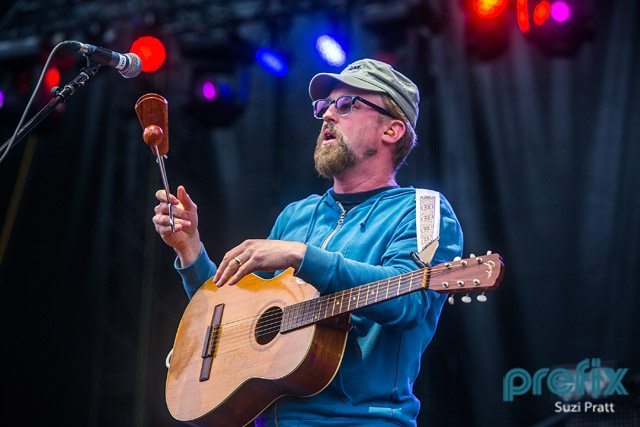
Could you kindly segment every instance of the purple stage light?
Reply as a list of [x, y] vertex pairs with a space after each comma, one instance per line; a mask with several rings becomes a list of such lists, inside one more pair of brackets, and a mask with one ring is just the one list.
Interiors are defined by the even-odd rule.
[[0, 108], [2, 108], [4, 104], [4, 93], [1, 89], [0, 91]]
[[207, 80], [203, 82], [201, 89], [202, 96], [203, 96], [205, 100], [210, 101], [212, 101], [216, 99], [218, 95], [218, 92], [216, 87], [213, 82]]
[[562, 23], [568, 20], [571, 16], [571, 10], [569, 6], [566, 2], [562, 1], [555, 1], [551, 6], [551, 17], [557, 22]]

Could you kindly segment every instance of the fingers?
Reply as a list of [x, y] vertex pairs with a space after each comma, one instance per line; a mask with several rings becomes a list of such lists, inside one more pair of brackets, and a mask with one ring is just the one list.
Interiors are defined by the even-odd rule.
[[[248, 246], [247, 241], [246, 241], [227, 252], [220, 263], [213, 279], [217, 286], [222, 286], [227, 283], [230, 277], [236, 275], [242, 266], [250, 260], [251, 256], [248, 250], [247, 252]], [[238, 276], [234, 283], [236, 283], [243, 276]], [[253, 272], [246, 268], [243, 271]]]
[[[156, 227], [159, 232], [158, 227], [170, 227], [170, 220], [168, 215], [157, 214], [152, 217], [152, 221]], [[174, 218], [175, 231], [180, 231], [191, 226], [192, 225], [191, 221], [175, 217]]]
[[253, 262], [250, 258], [250, 260], [242, 264], [234, 263], [240, 266], [237, 270], [225, 284], [229, 286], [232, 286], [239, 282], [243, 277], [253, 272], [254, 270]]
[[181, 185], [178, 188], [177, 195], [179, 200], [183, 205], [185, 210], [195, 211], [197, 208], [197, 206], [192, 200], [186, 191], [185, 187]]
[[[161, 202], [167, 202], [166, 198], [166, 194], [165, 190], [161, 189], [162, 190], [157, 190], [155, 194], [156, 199]], [[180, 203], [179, 199], [177, 198], [172, 194], [170, 194], [170, 196], [171, 204], [176, 205]]]
[[[235, 257], [223, 267], [220, 267], [214, 277], [214, 281], [218, 287], [226, 285], [232, 286], [239, 282], [243, 277], [253, 272], [254, 270], [253, 262], [250, 259], [248, 262], [238, 263], [235, 258]], [[215, 277], [219, 277], [217, 281]]]
[[183, 230], [183, 226], [178, 224], [177, 223], [172, 231], [171, 226], [166, 226], [156, 225], [155, 228], [158, 234], [168, 243], [167, 239], [179, 232]]
[[[177, 206], [172, 206], [172, 213], [175, 218], [179, 218], [191, 221], [193, 217], [193, 212], [188, 212], [184, 210]], [[153, 208], [156, 214], [160, 214], [169, 215], [169, 206], [166, 202], [161, 202]]]
[[213, 280], [216, 284], [219, 287], [224, 285], [227, 279], [231, 273], [227, 271], [229, 263], [229, 251], [222, 260], [219, 265]]

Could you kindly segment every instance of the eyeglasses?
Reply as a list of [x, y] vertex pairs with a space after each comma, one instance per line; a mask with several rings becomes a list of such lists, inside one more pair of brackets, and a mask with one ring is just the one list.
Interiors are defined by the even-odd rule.
[[351, 113], [353, 106], [356, 101], [359, 101], [384, 115], [394, 118], [392, 114], [385, 109], [359, 96], [353, 95], [343, 95], [334, 100], [328, 99], [319, 99], [312, 102], [314, 117], [318, 119], [323, 119], [323, 116], [330, 106], [335, 103], [335, 107], [338, 115], [345, 116]]

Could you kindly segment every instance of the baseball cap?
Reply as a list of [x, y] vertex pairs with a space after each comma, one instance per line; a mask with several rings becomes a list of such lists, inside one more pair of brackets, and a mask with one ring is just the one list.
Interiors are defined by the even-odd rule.
[[373, 92], [388, 94], [399, 106], [405, 114], [414, 128], [415, 128], [419, 111], [419, 91], [416, 85], [408, 78], [396, 70], [389, 64], [373, 59], [366, 58], [354, 62], [349, 65], [339, 74], [331, 73], [319, 73], [312, 78], [309, 85], [309, 96], [314, 100], [327, 97], [335, 86], [340, 82], [348, 86]]

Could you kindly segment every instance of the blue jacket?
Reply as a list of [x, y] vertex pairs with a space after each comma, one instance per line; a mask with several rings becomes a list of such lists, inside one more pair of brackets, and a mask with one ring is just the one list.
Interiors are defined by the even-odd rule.
[[[256, 425], [277, 425], [281, 426], [336, 425], [342, 426], [383, 425], [415, 426], [420, 403], [411, 391], [420, 367], [421, 355], [433, 337], [445, 297], [432, 291], [417, 291], [395, 299], [357, 310], [351, 316], [352, 329], [349, 334], [342, 363], [334, 380], [320, 394], [307, 398], [284, 397], [278, 400], [256, 419]], [[321, 294], [327, 294], [418, 269], [408, 254], [417, 250], [416, 231], [415, 192], [414, 188], [395, 188], [377, 194], [350, 210], [338, 226], [343, 210], [330, 190], [322, 196], [313, 195], [287, 206], [277, 219], [269, 237], [274, 239], [305, 242], [308, 248], [296, 275], [317, 288]], [[462, 253], [462, 233], [458, 220], [446, 199], [441, 195], [441, 217], [439, 246], [433, 259], [434, 264], [451, 260]], [[191, 297], [200, 285], [215, 273], [216, 267], [204, 251], [193, 265], [176, 269], [181, 274], [186, 291]]]

